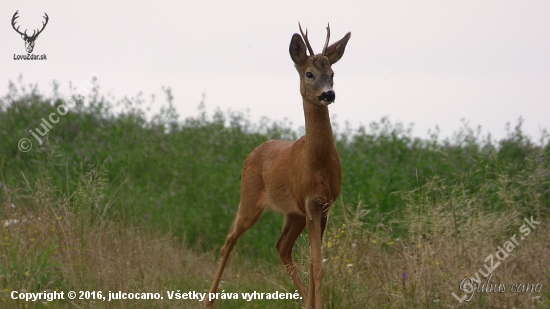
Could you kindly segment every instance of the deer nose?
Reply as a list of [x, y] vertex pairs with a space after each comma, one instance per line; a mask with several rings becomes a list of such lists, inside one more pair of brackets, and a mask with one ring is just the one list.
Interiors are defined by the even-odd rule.
[[334, 102], [335, 98], [335, 92], [332, 90], [328, 90], [330, 91], [323, 92], [320, 96], [319, 94], [318, 98], [320, 101], [324, 101], [330, 103]]

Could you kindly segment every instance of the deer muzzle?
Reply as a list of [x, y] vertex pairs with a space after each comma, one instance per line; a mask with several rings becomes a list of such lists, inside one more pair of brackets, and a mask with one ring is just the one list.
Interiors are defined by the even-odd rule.
[[322, 94], [318, 96], [319, 101], [325, 105], [328, 105], [334, 102], [335, 98], [335, 93], [333, 90], [329, 90], [322, 93]]

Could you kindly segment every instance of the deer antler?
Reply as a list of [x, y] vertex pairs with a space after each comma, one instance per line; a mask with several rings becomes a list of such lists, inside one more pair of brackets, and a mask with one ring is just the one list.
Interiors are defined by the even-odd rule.
[[23, 33], [18, 30], [20, 26], [19, 25], [16, 29], [15, 27], [16, 19], [20, 17], [18, 15], [17, 17], [18, 11], [16, 11], [13, 16], [12, 18], [12, 22], [11, 23], [14, 30], [21, 35], [27, 35]]
[[27, 38], [32, 39], [36, 37], [43, 31], [47, 24], [49, 20], [47, 13], [43, 13], [46, 15], [42, 17], [45, 18], [45, 22], [41, 22], [43, 23], [43, 26], [41, 30], [33, 30], [33, 34], [29, 37], [27, 34], [27, 30], [23, 33], [18, 30], [21, 27], [19, 26], [16, 28], [15, 26], [17, 17], [19, 19], [18, 12], [17, 10], [12, 17], [12, 21], [11, 23], [14, 30], [21, 35], [24, 35], [26, 39]]
[[327, 47], [328, 47], [330, 36], [330, 24], [328, 23], [326, 30], [327, 28], [327, 34], [326, 41], [323, 48], [322, 54], [326, 56]]
[[43, 25], [43, 26], [41, 30], [39, 30], [35, 35], [35, 30], [33, 30], [33, 35], [30, 37], [35, 37], [39, 35], [44, 29], [46, 26], [49, 20], [49, 18], [47, 14], [48, 13], [43, 13], [46, 15], [42, 17], [45, 18], [45, 23], [43, 22], [42, 21]]
[[305, 35], [304, 32], [302, 30], [300, 23], [299, 24], [300, 31], [302, 36], [305, 41], [305, 42], [310, 54], [311, 57], [312, 55], [313, 57], [314, 53], [310, 44], [308, 40], [307, 32], [307, 28], [306, 27], [306, 31]]

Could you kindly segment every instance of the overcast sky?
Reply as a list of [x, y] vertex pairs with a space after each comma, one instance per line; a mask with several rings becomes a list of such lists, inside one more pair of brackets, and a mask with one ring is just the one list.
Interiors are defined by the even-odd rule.
[[[550, 128], [550, 0], [512, 1], [167, 1], [21, 1], [3, 0], [0, 5], [0, 95], [7, 92], [8, 81], [22, 74], [25, 82], [37, 82], [44, 93], [50, 93], [52, 79], [61, 82], [61, 89], [68, 94], [68, 81], [78, 85], [96, 72], [102, 90], [112, 92], [116, 97], [133, 96], [141, 91], [146, 95], [161, 94], [161, 86], [172, 86], [176, 108], [182, 117], [197, 114], [197, 107], [204, 92], [208, 108], [242, 110], [249, 109], [253, 121], [265, 116], [280, 120], [286, 117], [297, 126], [303, 125], [303, 115], [298, 76], [288, 53], [290, 39], [298, 30], [298, 21], [309, 30], [311, 44], [316, 53], [321, 51], [325, 38], [327, 21], [331, 26], [331, 43], [343, 37], [349, 30], [352, 34], [343, 57], [334, 67], [336, 102], [328, 108], [341, 125], [348, 119], [354, 127], [389, 116], [391, 121], [415, 122], [415, 135], [425, 136], [429, 128], [440, 127], [443, 136], [449, 136], [460, 127], [461, 118], [469, 119], [473, 126], [480, 125], [498, 139], [504, 137], [506, 122], [514, 124], [520, 116], [525, 119], [524, 129], [530, 136], [539, 137], [541, 128]], [[49, 15], [49, 23], [37, 39], [34, 54], [47, 54], [47, 61], [16, 61], [13, 54], [26, 54], [24, 42], [9, 24], [16, 10], [21, 17], [17, 20], [21, 30], [41, 27], [44, 11]]]

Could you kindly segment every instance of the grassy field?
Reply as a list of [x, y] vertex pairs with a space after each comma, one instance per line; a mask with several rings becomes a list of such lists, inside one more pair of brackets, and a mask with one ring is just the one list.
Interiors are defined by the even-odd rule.
[[[170, 89], [166, 89], [166, 106], [150, 119], [145, 116], [146, 100], [141, 96], [116, 101], [102, 94], [97, 84], [86, 98], [62, 97], [56, 84], [50, 96], [41, 95], [36, 86], [11, 83], [7, 94], [0, 99], [0, 225], [2, 237], [0, 249], [0, 307], [13, 308], [199, 308], [197, 300], [169, 300], [167, 291], [203, 293], [209, 286], [220, 248], [233, 220], [239, 198], [240, 174], [243, 162], [250, 151], [267, 139], [295, 139], [301, 135], [284, 122], [263, 121], [254, 124], [242, 113], [228, 111], [207, 115], [201, 102], [199, 116], [181, 118], [173, 109]], [[342, 196], [334, 206], [324, 241], [324, 292], [325, 308], [550, 308], [550, 248], [547, 240], [550, 236], [550, 174], [548, 134], [543, 132], [537, 141], [523, 134], [520, 119], [503, 140], [496, 141], [465, 123], [451, 139], [440, 140], [436, 130], [427, 138], [414, 138], [411, 127], [385, 119], [362, 128], [336, 128], [335, 137], [343, 168]], [[219, 308], [301, 308], [299, 300], [243, 300], [241, 292], [294, 292], [295, 288], [278, 260], [274, 246], [282, 229], [282, 216], [268, 212], [240, 239], [220, 289], [231, 295], [238, 292], [239, 300], [219, 300]], [[11, 291], [41, 292], [52, 291], [109, 291], [162, 293], [163, 300], [103, 302], [95, 299], [28, 302], [10, 299]], [[506, 292], [475, 293], [470, 301], [457, 301], [466, 294], [458, 288], [463, 279], [477, 276], [493, 285], [506, 284]], [[39, 122], [56, 112], [60, 120], [51, 126], [41, 145], [30, 132], [44, 131]], [[301, 235], [295, 255], [302, 273], [307, 271], [307, 238]], [[523, 284], [540, 291], [509, 292], [513, 284]], [[27, 137], [34, 146], [29, 152], [20, 151], [18, 142]], [[68, 105], [68, 114], [59, 115], [58, 105]], [[497, 266], [486, 260], [491, 253]], [[491, 279], [483, 277], [492, 266]], [[499, 248], [508, 248], [507, 256]]]

